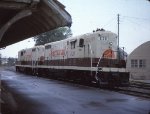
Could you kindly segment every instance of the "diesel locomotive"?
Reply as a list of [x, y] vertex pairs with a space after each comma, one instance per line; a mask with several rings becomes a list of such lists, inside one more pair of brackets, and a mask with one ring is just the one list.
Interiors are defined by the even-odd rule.
[[108, 86], [106, 85], [115, 86], [124, 86], [129, 84], [129, 73], [126, 69], [126, 53], [118, 47], [117, 42], [117, 36], [116, 34], [109, 31], [102, 30], [98, 30], [91, 33], [89, 33], [74, 37], [72, 37], [59, 41], [48, 43], [44, 45], [38, 46], [36, 46], [32, 48], [24, 49], [18, 52], [18, 59], [16, 63], [16, 71], [23, 72], [28, 74], [39, 75], [44, 75], [45, 77], [52, 78], [61, 78], [65, 80], [69, 80], [80, 81], [84, 83], [88, 83], [95, 82], [99, 84], [101, 86]]

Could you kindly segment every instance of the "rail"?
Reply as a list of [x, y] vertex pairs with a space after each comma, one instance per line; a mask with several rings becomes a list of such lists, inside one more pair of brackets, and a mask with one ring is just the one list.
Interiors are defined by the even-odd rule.
[[128, 87], [119, 87], [114, 89], [115, 91], [126, 94], [137, 96], [141, 97], [150, 98], [150, 83], [139, 82], [135, 81], [130, 81], [130, 86]]

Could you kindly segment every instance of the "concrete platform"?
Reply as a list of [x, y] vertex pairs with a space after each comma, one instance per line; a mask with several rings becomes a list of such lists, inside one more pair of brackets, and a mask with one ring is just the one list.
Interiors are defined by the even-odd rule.
[[10, 92], [14, 98], [17, 104], [17, 109], [14, 114], [149, 114], [150, 112], [150, 99], [145, 99], [138, 97], [122, 94], [116, 92], [99, 89], [87, 87], [69, 83], [47, 79], [41, 78], [34, 76], [28, 76], [10, 71], [1, 71], [1, 76], [2, 84], [6, 90]]

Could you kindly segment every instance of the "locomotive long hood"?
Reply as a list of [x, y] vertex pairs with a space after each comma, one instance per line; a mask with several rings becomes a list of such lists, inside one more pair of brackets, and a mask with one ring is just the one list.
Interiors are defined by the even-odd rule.
[[56, 0], [0, 0], [0, 48], [2, 48], [9, 45], [28, 38], [31, 37], [32, 37], [41, 33], [49, 31], [59, 27], [66, 26], [71, 26], [72, 21], [71, 17], [69, 13], [65, 11], [65, 8], [66, 7]]

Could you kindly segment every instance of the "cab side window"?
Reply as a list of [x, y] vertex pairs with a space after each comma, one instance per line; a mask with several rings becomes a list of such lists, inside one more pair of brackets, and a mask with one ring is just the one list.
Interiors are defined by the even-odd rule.
[[32, 52], [36, 51], [36, 48], [34, 48], [33, 47]]
[[23, 56], [23, 51], [21, 51], [21, 56]]
[[45, 49], [50, 49], [51, 47], [51, 45], [47, 45], [46, 47], [45, 45]]
[[79, 47], [83, 47], [84, 45], [84, 39], [80, 39], [79, 42]]

